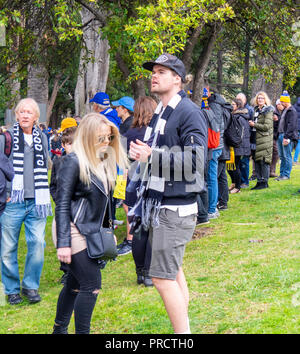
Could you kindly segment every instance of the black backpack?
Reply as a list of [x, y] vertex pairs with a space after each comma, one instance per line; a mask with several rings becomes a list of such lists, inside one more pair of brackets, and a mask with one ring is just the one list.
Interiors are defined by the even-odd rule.
[[242, 143], [243, 138], [244, 134], [244, 127], [242, 123], [239, 118], [235, 118], [231, 115], [230, 121], [228, 126], [224, 132], [224, 138], [227, 145], [236, 148], [240, 147]]

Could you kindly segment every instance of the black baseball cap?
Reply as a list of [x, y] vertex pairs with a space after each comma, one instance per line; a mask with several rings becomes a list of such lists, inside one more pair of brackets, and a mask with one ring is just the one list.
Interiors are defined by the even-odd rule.
[[147, 62], [142, 65], [146, 70], [152, 71], [154, 66], [157, 65], [161, 65], [171, 69], [172, 70], [181, 77], [183, 83], [184, 82], [185, 82], [186, 71], [183, 63], [180, 59], [173, 55], [166, 53], [160, 55], [155, 61], [151, 61]]

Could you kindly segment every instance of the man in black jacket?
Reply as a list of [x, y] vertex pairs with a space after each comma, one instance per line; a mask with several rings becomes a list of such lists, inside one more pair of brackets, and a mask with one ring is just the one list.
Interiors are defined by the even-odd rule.
[[175, 55], [163, 54], [153, 62], [144, 63], [143, 68], [152, 71], [151, 88], [152, 93], [158, 94], [161, 100], [145, 134], [145, 142], [152, 136], [157, 137], [157, 144], [150, 146], [139, 141], [130, 144], [130, 157], [141, 162], [150, 161], [151, 170], [145, 200], [146, 209], [145, 218], [142, 222], [149, 225], [149, 235], [152, 248], [152, 256], [149, 274], [152, 278], [153, 283], [163, 300], [175, 333], [190, 333], [188, 314], [188, 304], [189, 300], [188, 289], [182, 267], [182, 261], [186, 243], [191, 240], [197, 219], [197, 194], [202, 190], [204, 183], [204, 164], [207, 152], [207, 128], [206, 121], [199, 107], [187, 98], [185, 93], [182, 89], [182, 83], [185, 79], [185, 66]]
[[279, 123], [278, 131], [279, 135], [278, 140], [278, 149], [281, 162], [280, 165], [280, 176], [276, 179], [277, 181], [288, 180], [292, 169], [292, 157], [293, 143], [298, 141], [298, 117], [297, 112], [291, 104], [290, 97], [288, 93], [285, 90], [280, 97], [280, 101], [284, 109], [281, 115]]

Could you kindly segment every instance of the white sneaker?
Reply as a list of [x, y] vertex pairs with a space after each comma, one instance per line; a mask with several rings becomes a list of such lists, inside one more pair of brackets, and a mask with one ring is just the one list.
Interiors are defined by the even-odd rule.
[[213, 213], [208, 213], [208, 219], [215, 219], [219, 217], [220, 215], [221, 214], [217, 211]]

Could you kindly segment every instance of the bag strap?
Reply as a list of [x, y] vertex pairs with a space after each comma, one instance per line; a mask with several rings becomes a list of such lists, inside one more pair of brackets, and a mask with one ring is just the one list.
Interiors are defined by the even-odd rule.
[[10, 155], [12, 150], [12, 136], [10, 132], [8, 131], [7, 131], [3, 132], [3, 134], [5, 139], [4, 154], [9, 158]]
[[108, 209], [109, 215], [109, 228], [113, 229], [113, 225], [112, 212], [112, 203], [111, 205], [112, 197], [112, 190], [110, 190], [108, 194], [108, 207], [109, 211]]

